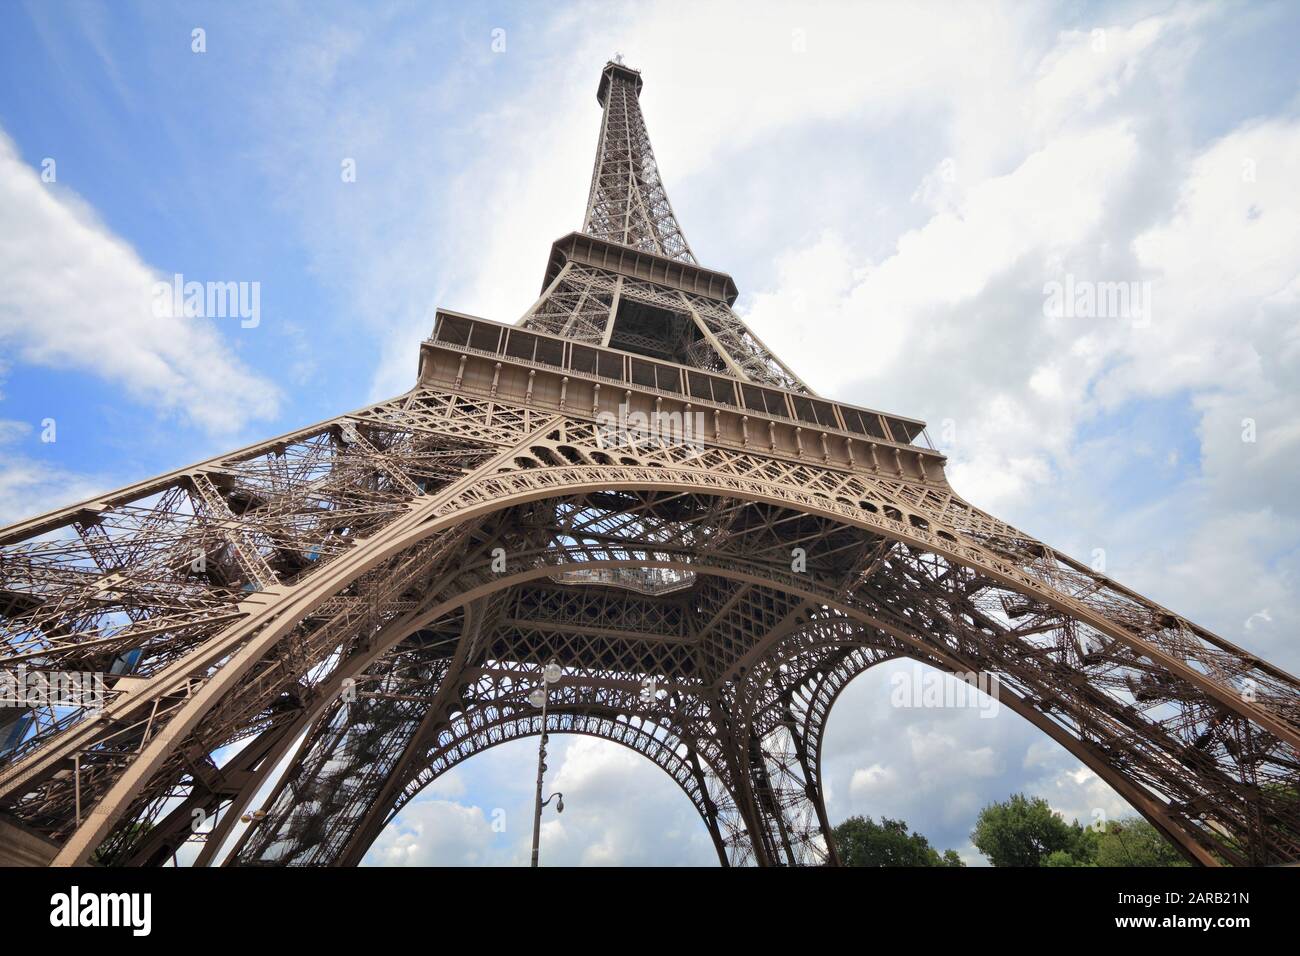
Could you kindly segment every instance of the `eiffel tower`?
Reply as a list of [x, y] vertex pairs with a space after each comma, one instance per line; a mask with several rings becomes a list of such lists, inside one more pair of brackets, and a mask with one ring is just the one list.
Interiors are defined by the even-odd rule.
[[[699, 265], [665, 194], [639, 104], [641, 74], [615, 61], [600, 72], [601, 132], [583, 227], [553, 243], [539, 297], [513, 326], [441, 309], [419, 355], [418, 383], [406, 394], [0, 530], [0, 674], [23, 673], [29, 706], [0, 714], [0, 861], [45, 864], [159, 865], [187, 841], [201, 842], [197, 865], [356, 865], [382, 830], [423, 788], [466, 759], [507, 741], [543, 734], [588, 734], [638, 751], [670, 776], [695, 806], [723, 865], [837, 864], [823, 799], [821, 756], [827, 717], [842, 688], [875, 663], [904, 657], [951, 674], [996, 678], [1001, 701], [1092, 770], [1196, 864], [1237, 865], [1300, 861], [1300, 686], [1295, 678], [967, 503], [950, 486], [921, 421], [822, 398], [773, 354], [732, 309], [738, 290], [731, 276]], [[88, 703], [52, 693], [62, 674], [101, 674], [103, 694]]]

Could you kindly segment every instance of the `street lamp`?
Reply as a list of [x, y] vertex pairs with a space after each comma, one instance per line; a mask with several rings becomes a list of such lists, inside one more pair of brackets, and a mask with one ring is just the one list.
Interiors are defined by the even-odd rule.
[[541, 727], [535, 797], [535, 807], [532, 838], [531, 864], [534, 868], [538, 866], [540, 829], [541, 816], [543, 807], [549, 805], [552, 799], [557, 799], [557, 813], [563, 812], [563, 794], [558, 792], [552, 794], [543, 801], [542, 796], [544, 773], [546, 769], [545, 760], [549, 738], [546, 728], [546, 716], [550, 685], [558, 682], [562, 676], [562, 670], [558, 663], [553, 660], [546, 664], [542, 671], [542, 685], [530, 692], [528, 699], [532, 705], [541, 708]]

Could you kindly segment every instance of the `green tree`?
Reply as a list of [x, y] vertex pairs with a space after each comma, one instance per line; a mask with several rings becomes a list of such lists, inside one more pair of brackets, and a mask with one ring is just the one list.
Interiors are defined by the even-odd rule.
[[[1050, 857], [1053, 865], [1078, 865], [1091, 863], [1097, 838], [1078, 823], [1069, 824], [1041, 798], [1029, 798], [1022, 794], [1015, 794], [1009, 800], [987, 806], [980, 813], [970, 839], [994, 866], [1043, 866]], [[1068, 855], [1073, 863], [1063, 863], [1062, 853]]]
[[1130, 817], [1109, 822], [1104, 831], [1098, 835], [1095, 862], [1098, 867], [1174, 867], [1190, 865], [1173, 846], [1152, 824], [1140, 817]]
[[852, 816], [833, 829], [833, 837], [843, 865], [862, 867], [959, 867], [964, 865], [954, 850], [948, 850], [941, 856], [920, 833], [910, 832], [906, 822], [882, 817], [878, 824], [869, 817]]
[[1111, 821], [1102, 828], [1084, 828], [1076, 821], [1069, 824], [1042, 799], [1016, 794], [1006, 801], [988, 806], [981, 813], [971, 837], [974, 844], [995, 866], [1106, 867], [1164, 867], [1188, 865], [1171, 843], [1151, 824], [1137, 816]]
[[1096, 864], [1089, 862], [1082, 862], [1076, 859], [1074, 855], [1064, 850], [1058, 850], [1049, 854], [1045, 857], [1040, 865], [1046, 867], [1071, 867], [1092, 866]]

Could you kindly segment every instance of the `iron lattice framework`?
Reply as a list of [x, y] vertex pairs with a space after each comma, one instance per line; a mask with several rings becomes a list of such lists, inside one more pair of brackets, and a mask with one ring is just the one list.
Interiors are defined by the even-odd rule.
[[[724, 864], [834, 864], [822, 798], [821, 755], [827, 716], [842, 687], [876, 662], [904, 656], [947, 672], [996, 676], [1004, 703], [1080, 759], [1198, 864], [1254, 864], [1300, 860], [1300, 689], [1295, 678], [964, 502], [950, 487], [918, 421], [818, 398], [733, 314], [734, 282], [696, 263], [662, 189], [638, 104], [640, 74], [611, 62], [599, 82], [604, 118], [584, 230], [556, 241], [540, 298], [515, 327], [443, 311], [421, 351], [418, 385], [405, 395], [10, 527], [0, 532], [0, 648], [5, 672], [108, 674], [102, 711], [48, 704], [6, 713], [0, 726], [0, 852], [51, 863], [162, 864], [186, 841], [203, 841], [198, 863], [354, 865], [401, 808], [450, 767], [501, 742], [546, 732], [587, 734], [627, 746], [659, 764], [695, 805]], [[549, 660], [564, 669], [544, 719], [527, 701]]]

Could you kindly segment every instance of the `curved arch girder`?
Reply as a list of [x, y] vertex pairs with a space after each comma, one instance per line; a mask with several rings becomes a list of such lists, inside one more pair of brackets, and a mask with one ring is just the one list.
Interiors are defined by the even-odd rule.
[[[99, 803], [59, 859], [83, 859], [130, 807], [133, 793], [153, 780], [175, 779], [168, 757], [217, 704], [227, 720], [253, 720], [266, 704], [230, 693], [267, 685], [257, 665], [288, 631], [362, 579], [391, 559], [427, 580], [429, 568], [410, 569], [412, 554], [438, 552], [446, 560], [451, 529], [560, 495], [628, 494], [653, 507], [684, 498], [728, 500], [752, 514], [765, 507], [823, 519], [863, 533], [858, 567], [814, 582], [766, 566], [765, 581], [889, 629], [902, 640], [1009, 671], [1044, 728], [1053, 723], [1085, 761], [1107, 767], [1152, 812], [1229, 859], [1289, 859], [1297, 854], [1297, 820], [1276, 790], [1295, 781], [1296, 680], [966, 505], [946, 488], [717, 447], [686, 462], [681, 451], [660, 448], [638, 464], [550, 466], [513, 471], [522, 448], [580, 446], [591, 439], [590, 424], [553, 420], [470, 475], [443, 485], [439, 493], [412, 495], [378, 538], [360, 541], [297, 586], [274, 585], [238, 606], [239, 622], [200, 641], [196, 650], [148, 682], [147, 692], [111, 702], [112, 719], [87, 733], [83, 724], [52, 731], [42, 748], [0, 771], [0, 799], [11, 807], [54, 809], [68, 787], [50, 782], [76, 751], [111, 756], [134, 733], [139, 757], [97, 766], [86, 789]], [[657, 542], [639, 553], [656, 555], [653, 565], [691, 569], [705, 553], [737, 577], [756, 565], [743, 554], [726, 558], [726, 538], [699, 536], [676, 551]], [[396, 489], [414, 485], [414, 467], [399, 481], [392, 458], [372, 464]], [[1193, 774], [1195, 787], [1180, 786], [1158, 767], [1163, 758]], [[742, 530], [779, 538], [771, 517]], [[323, 661], [340, 642], [334, 638], [308, 651]], [[144, 707], [154, 712], [147, 726], [130, 718]], [[251, 667], [259, 671], [259, 681], [244, 680]], [[997, 653], [999, 642], [1021, 654]], [[192, 694], [196, 672], [202, 689]]]

